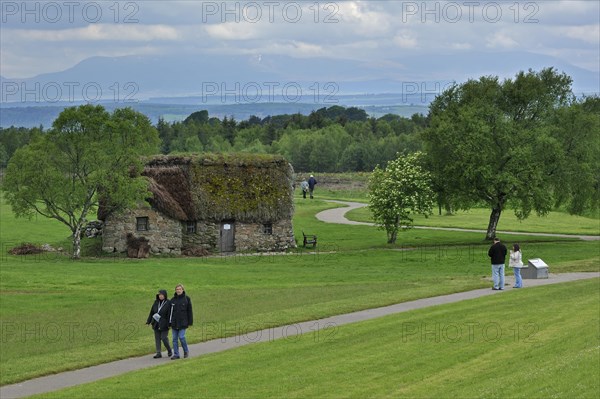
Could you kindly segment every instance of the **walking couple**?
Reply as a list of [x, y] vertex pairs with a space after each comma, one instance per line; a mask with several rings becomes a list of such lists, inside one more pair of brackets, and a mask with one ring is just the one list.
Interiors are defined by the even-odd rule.
[[[156, 354], [153, 358], [162, 358], [161, 341], [167, 350], [168, 356], [173, 360], [180, 359], [180, 355], [178, 341], [180, 341], [183, 349], [183, 358], [189, 357], [189, 352], [185, 334], [187, 328], [193, 325], [193, 316], [191, 299], [186, 295], [183, 284], [178, 284], [175, 288], [175, 293], [171, 300], [167, 299], [167, 291], [163, 289], [159, 290], [156, 296], [156, 299], [151, 308], [146, 324], [151, 325], [154, 331], [155, 338]], [[172, 331], [173, 351], [169, 345], [168, 334], [170, 327]]]

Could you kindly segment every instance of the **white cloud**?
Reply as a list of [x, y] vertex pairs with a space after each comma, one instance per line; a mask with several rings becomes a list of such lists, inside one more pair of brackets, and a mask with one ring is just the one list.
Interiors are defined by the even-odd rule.
[[[335, 12], [335, 16], [339, 15], [340, 24], [345, 24], [345, 27], [349, 28], [353, 35], [358, 35], [362, 37], [375, 37], [389, 34], [391, 26], [389, 13], [382, 12], [368, 9], [371, 5], [366, 2], [356, 1], [350, 1], [346, 2], [334, 3], [340, 8]], [[334, 16], [334, 11], [330, 9], [330, 16]]]
[[298, 41], [279, 41], [266, 44], [260, 47], [251, 50], [241, 51], [250, 54], [254, 54], [258, 53], [265, 54], [282, 54], [294, 57], [303, 58], [319, 56], [323, 56], [326, 53], [323, 47], [309, 43]]
[[587, 43], [594, 44], [600, 44], [600, 24], [595, 25], [576, 26], [562, 27], [558, 28], [558, 31], [568, 37], [573, 39], [580, 40]]
[[486, 38], [486, 47], [493, 48], [503, 48], [507, 49], [519, 47], [519, 43], [513, 39], [505, 33], [501, 32], [496, 32]]
[[74, 41], [133, 41], [137, 42], [166, 41], [179, 40], [179, 35], [176, 29], [165, 25], [143, 25], [133, 24], [129, 25], [121, 24], [91, 24], [82, 28], [78, 28], [55, 30], [31, 30], [19, 29], [5, 30], [4, 34], [12, 34], [18, 39], [25, 41], [59, 42]]
[[401, 48], [408, 49], [416, 48], [418, 44], [416, 36], [413, 32], [406, 30], [402, 30], [404, 31], [399, 32], [394, 36], [393, 40], [396, 45]]
[[243, 40], [256, 39], [262, 36], [261, 30], [259, 25], [255, 24], [242, 22], [243, 23], [226, 22], [226, 23], [207, 25], [204, 29], [211, 38], [218, 40]]

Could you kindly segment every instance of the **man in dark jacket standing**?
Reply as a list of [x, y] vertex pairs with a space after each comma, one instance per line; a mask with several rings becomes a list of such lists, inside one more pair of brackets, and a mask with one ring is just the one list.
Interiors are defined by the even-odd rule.
[[505, 260], [507, 253], [507, 248], [501, 243], [499, 238], [495, 237], [494, 240], [494, 244], [489, 248], [488, 255], [491, 259], [492, 272], [493, 284], [493, 290], [503, 290], [504, 288], [505, 272], [504, 274]]
[[193, 325], [193, 316], [191, 299], [186, 294], [182, 284], [178, 284], [175, 289], [175, 294], [171, 301], [171, 306], [170, 323], [172, 330], [174, 355], [170, 358], [173, 360], [181, 358], [179, 354], [178, 339], [181, 343], [184, 352], [184, 358], [189, 357], [189, 352], [185, 336], [186, 329]]
[[161, 340], [168, 352], [168, 356], [171, 357], [172, 353], [168, 338], [169, 322], [169, 317], [171, 309], [171, 303], [167, 298], [167, 291], [161, 288], [156, 296], [156, 299], [150, 310], [150, 311], [146, 324], [152, 325], [154, 332], [155, 338], [156, 354], [154, 358], [162, 358], [161, 349]]
[[310, 199], [313, 199], [313, 193], [315, 186], [317, 183], [317, 181], [312, 174], [311, 174], [308, 180], [308, 185], [310, 197]]

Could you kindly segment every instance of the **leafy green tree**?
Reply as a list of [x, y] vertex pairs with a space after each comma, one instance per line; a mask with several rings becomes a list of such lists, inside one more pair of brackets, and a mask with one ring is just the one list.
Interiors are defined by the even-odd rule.
[[85, 105], [65, 109], [56, 119], [50, 132], [46, 135], [37, 136], [31, 143], [17, 150], [8, 165], [3, 186], [7, 200], [17, 217], [30, 217], [36, 213], [58, 220], [70, 228], [73, 239], [73, 257], [80, 258], [80, 241], [82, 229], [87, 222], [87, 216], [98, 204], [100, 197], [109, 198], [110, 205], [117, 208], [133, 204], [144, 199], [148, 192], [146, 179], [139, 177], [142, 167], [141, 155], [157, 154], [159, 145], [158, 133], [147, 117], [129, 108], [115, 110], [111, 116], [102, 106]]
[[191, 114], [185, 119], [183, 123], [186, 124], [194, 122], [194, 123], [203, 124], [208, 123], [209, 118], [209, 114], [207, 110], [201, 110], [203, 111], [198, 111]]
[[22, 127], [11, 127], [7, 128], [0, 128], [0, 145], [2, 145], [6, 153], [5, 163], [1, 164], [5, 166], [7, 162], [17, 149], [27, 144], [35, 137], [43, 133], [43, 127], [28, 128]]
[[253, 126], [239, 130], [236, 136], [233, 148], [234, 151], [240, 152], [261, 153], [265, 153], [270, 146], [263, 144], [260, 140], [264, 133], [264, 128], [259, 125], [253, 125]]
[[340, 160], [339, 169], [344, 172], [349, 171], [360, 171], [367, 170], [367, 166], [369, 162], [367, 153], [371, 147], [366, 147], [356, 142], [355, 141], [343, 150]]
[[0, 167], [5, 167], [7, 164], [9, 159], [8, 152], [7, 152], [5, 147], [4, 144], [0, 143]]
[[286, 129], [282, 136], [278, 141], [274, 142], [272, 147], [274, 152], [282, 155], [291, 162], [296, 171], [310, 171], [311, 169], [309, 158], [312, 152], [313, 146], [311, 139], [313, 131], [305, 130]]
[[375, 138], [371, 129], [370, 123], [366, 121], [356, 121], [352, 122], [348, 122], [343, 128], [348, 132], [355, 142], [360, 142], [367, 141], [371, 140]]
[[174, 138], [174, 130], [171, 125], [167, 122], [160, 116], [156, 127], [161, 141], [161, 153], [166, 154], [171, 152], [172, 141]]
[[515, 77], [501, 82], [497, 77], [484, 77], [451, 87], [438, 96], [430, 105], [429, 124], [423, 135], [432, 168], [438, 183], [443, 182], [443, 200], [451, 199], [451, 203], [458, 208], [467, 209], [477, 203], [485, 202], [491, 209], [486, 239], [491, 240], [495, 235], [500, 215], [507, 205], [512, 206], [520, 219], [527, 218], [533, 209], [542, 216], [554, 206], [554, 180], [552, 176], [559, 167], [566, 148], [552, 135], [552, 120], [558, 110], [568, 106], [572, 99], [571, 78], [550, 68], [537, 72], [531, 71], [518, 73]]
[[312, 128], [320, 129], [324, 127], [328, 124], [329, 120], [323, 115], [323, 113], [316, 111], [312, 111], [308, 118], [309, 127]]
[[412, 151], [407, 150], [407, 146], [405, 144], [405, 140], [401, 135], [400, 137], [392, 135], [393, 136], [388, 136], [378, 139], [376, 143], [370, 151], [372, 161], [369, 165], [369, 168], [363, 170], [372, 170], [377, 165], [385, 166], [390, 161], [395, 159], [398, 153], [406, 154], [407, 153], [417, 152], [416, 150]]
[[232, 148], [231, 143], [225, 138], [221, 136], [213, 136], [209, 138], [209, 139], [205, 149], [209, 152], [230, 152]]
[[326, 127], [315, 132], [310, 132], [311, 151], [309, 157], [309, 169], [312, 170], [326, 172], [335, 172], [341, 155], [343, 151], [351, 142], [351, 138], [341, 126], [336, 124]]
[[389, 136], [394, 134], [394, 132], [391, 126], [387, 121], [383, 120], [376, 120], [375, 136], [379, 138]]
[[266, 145], [270, 145], [275, 141], [279, 139], [279, 133], [277, 129], [274, 125], [269, 123], [264, 127], [262, 131], [262, 135], [261, 139], [262, 143]]
[[413, 220], [411, 216], [415, 214], [429, 215], [433, 206], [433, 200], [434, 194], [430, 187], [430, 174], [423, 167], [423, 154], [419, 152], [404, 156], [400, 156], [396, 159], [389, 162], [385, 169], [375, 168], [369, 182], [369, 207], [376, 223], [381, 229], [385, 229], [387, 233], [388, 243], [392, 244], [396, 242], [398, 232], [401, 228], [406, 229], [411, 228]]
[[295, 168], [297, 164], [297, 171], [309, 171], [313, 170], [310, 163], [310, 158], [313, 148], [312, 135], [310, 131], [302, 131], [302, 133], [293, 133], [299, 131], [293, 131], [293, 130], [288, 133], [290, 138], [288, 141], [290, 145], [289, 152], [291, 156], [292, 162]]
[[555, 168], [551, 172], [555, 184], [556, 206], [566, 205], [567, 210], [573, 214], [582, 214], [588, 210], [596, 211], [600, 205], [600, 97], [594, 96], [576, 101], [568, 107], [559, 109], [554, 116], [551, 125], [551, 136], [557, 140], [563, 151], [558, 153], [560, 157]]
[[170, 144], [170, 153], [179, 152], [179, 153], [186, 152], [201, 152], [203, 149], [203, 145], [198, 135], [199, 130], [199, 126], [194, 121], [186, 123], [176, 123], [172, 126], [173, 138]]
[[235, 139], [237, 123], [232, 115], [229, 119], [225, 116], [221, 124], [223, 137], [231, 144], [233, 144]]

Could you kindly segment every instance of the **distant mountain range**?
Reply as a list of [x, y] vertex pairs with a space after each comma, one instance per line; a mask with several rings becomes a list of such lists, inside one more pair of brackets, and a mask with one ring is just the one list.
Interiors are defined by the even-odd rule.
[[39, 75], [29, 79], [12, 79], [0, 76], [0, 126], [49, 124], [64, 107], [87, 102], [101, 103], [110, 109], [121, 106], [131, 106], [144, 112], [154, 120], [161, 116], [175, 120], [199, 109], [206, 109], [214, 115], [234, 115], [239, 121], [253, 114], [307, 112], [311, 110], [334, 105], [369, 107], [374, 114], [382, 113], [386, 109], [399, 110], [405, 114], [414, 110], [426, 112], [429, 102], [453, 81], [462, 82], [470, 78], [476, 79], [483, 75], [497, 75], [503, 78], [514, 76], [518, 71], [552, 66], [574, 78], [573, 88], [576, 93], [597, 93], [600, 89], [600, 79], [598, 74], [568, 64], [556, 58], [528, 53], [466, 53], [462, 56], [441, 54], [435, 57], [398, 54], [386, 60], [373, 60], [368, 62], [322, 58], [296, 58], [278, 55], [245, 55], [161, 56], [91, 57], [64, 71]]

